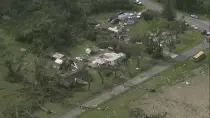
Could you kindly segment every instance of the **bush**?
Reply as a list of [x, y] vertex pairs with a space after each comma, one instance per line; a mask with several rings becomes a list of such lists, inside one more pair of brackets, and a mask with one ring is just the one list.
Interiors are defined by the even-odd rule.
[[96, 38], [96, 32], [95, 31], [90, 29], [90, 31], [89, 29], [86, 33], [85, 31], [85, 38], [92, 41], [96, 41], [97, 36]]
[[106, 77], [110, 77], [112, 74], [112, 72], [110, 71], [105, 71], [104, 73]]
[[160, 13], [156, 11], [150, 10], [148, 10], [142, 13], [142, 15], [143, 19], [147, 21], [149, 20], [153, 20], [155, 18], [160, 17]]
[[147, 116], [141, 108], [133, 108], [135, 109], [131, 109], [130, 114], [131, 117], [134, 118], [147, 118]]

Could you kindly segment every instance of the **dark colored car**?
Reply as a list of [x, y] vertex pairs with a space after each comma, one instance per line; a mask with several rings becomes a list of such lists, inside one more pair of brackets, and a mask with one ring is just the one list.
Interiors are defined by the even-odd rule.
[[206, 30], [202, 30], [201, 33], [202, 35], [206, 35], [207, 33], [207, 31]]

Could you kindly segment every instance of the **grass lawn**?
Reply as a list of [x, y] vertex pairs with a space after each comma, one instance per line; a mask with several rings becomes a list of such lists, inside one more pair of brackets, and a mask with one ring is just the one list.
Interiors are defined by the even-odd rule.
[[17, 93], [17, 90], [22, 88], [22, 86], [18, 84], [12, 84], [3, 80], [4, 79], [0, 79], [0, 106], [1, 104], [0, 111], [0, 117], [3, 118], [3, 116], [2, 112], [9, 106], [16, 103], [21, 102], [19, 101], [23, 100], [19, 93], [18, 91]]
[[175, 53], [181, 53], [199, 44], [204, 38], [199, 31], [195, 30], [189, 30], [187, 31], [179, 37], [181, 39], [181, 43], [176, 45], [176, 48]]
[[201, 16], [200, 14], [200, 19], [205, 21], [209, 21], [209, 16], [204, 14], [202, 14]]
[[135, 24], [131, 26], [129, 26], [129, 33], [130, 35], [135, 37], [136, 36], [141, 35], [147, 32], [148, 30], [149, 32], [149, 23], [147, 21], [141, 20], [137, 20]]
[[164, 71], [158, 75], [154, 77], [153, 77], [144, 83], [136, 86], [135, 88], [125, 93], [118, 96], [112, 100], [108, 102], [103, 104], [104, 105], [99, 106], [99, 108], [85, 113], [80, 116], [79, 118], [130, 118], [129, 113], [131, 109], [133, 104], [139, 104], [134, 102], [138, 100], [148, 91], [146, 91], [143, 89], [146, 85], [148, 88], [152, 88], [157, 89], [161, 87], [162, 86], [169, 86], [175, 84], [176, 84], [185, 80], [185, 76], [189, 76], [187, 77], [193, 76], [192, 70], [202, 65], [203, 64], [208, 64], [209, 60], [209, 55], [208, 53], [208, 58], [198, 63], [193, 62], [188, 60], [184, 62], [182, 62]]

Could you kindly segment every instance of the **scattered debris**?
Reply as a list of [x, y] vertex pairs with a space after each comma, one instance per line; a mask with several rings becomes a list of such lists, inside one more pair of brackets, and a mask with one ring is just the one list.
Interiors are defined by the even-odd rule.
[[152, 88], [153, 89], [149, 89], [150, 92], [156, 92], [156, 90]]
[[87, 85], [89, 83], [81, 79], [75, 78], [75, 82], [82, 85]]
[[58, 53], [56, 52], [52, 57], [56, 59], [60, 59], [64, 57], [64, 55], [60, 53]]
[[55, 62], [57, 64], [61, 65], [63, 62], [64, 61], [60, 59], [56, 59]]
[[25, 52], [27, 50], [24, 48], [20, 48], [21, 53], [22, 52]]
[[95, 29], [97, 29], [102, 25], [98, 24], [96, 26], [95, 24]]
[[119, 29], [118, 31], [117, 25], [116, 27], [110, 27], [107, 29], [115, 33], [118, 33]]
[[136, 68], [136, 70], [139, 70], [139, 68]]
[[10, 21], [11, 19], [9, 16], [5, 15], [4, 14], [1, 18], [5, 21]]
[[118, 53], [110, 52], [108, 53], [100, 54], [100, 55], [95, 57], [92, 62], [92, 66], [96, 66], [105, 64], [113, 66], [117, 64], [118, 62], [119, 61], [120, 61], [126, 57], [127, 56], [123, 53]]
[[86, 54], [90, 55], [91, 53], [91, 49], [90, 48], [86, 48], [85, 51]]
[[77, 70], [78, 68], [78, 67], [76, 63], [74, 61], [72, 66], [76, 68]]
[[186, 81], [185, 84], [188, 85], [189, 85], [189, 82]]
[[83, 61], [82, 57], [75, 57], [75, 59], [79, 61]]

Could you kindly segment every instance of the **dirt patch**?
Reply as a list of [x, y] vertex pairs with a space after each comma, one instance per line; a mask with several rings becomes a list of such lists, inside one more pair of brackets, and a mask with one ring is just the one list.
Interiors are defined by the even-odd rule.
[[141, 106], [140, 107], [148, 114], [158, 114], [162, 113], [167, 112], [167, 114], [165, 118], [209, 118], [209, 74], [199, 73], [201, 72], [196, 72], [196, 76], [195, 76], [191, 78], [186, 82], [180, 83], [174, 86], [170, 87], [166, 89], [161, 92], [154, 93], [150, 93], [145, 95], [144, 98], [139, 101]]

